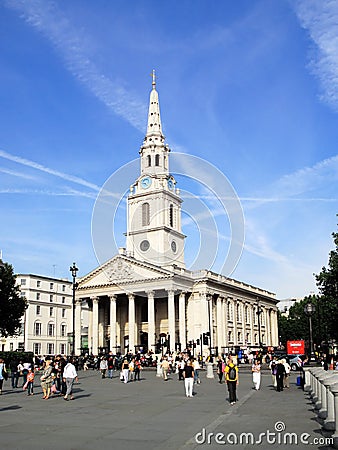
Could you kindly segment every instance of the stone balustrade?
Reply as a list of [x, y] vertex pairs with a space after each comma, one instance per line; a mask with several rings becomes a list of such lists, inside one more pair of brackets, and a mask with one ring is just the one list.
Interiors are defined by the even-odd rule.
[[311, 399], [314, 405], [314, 409], [317, 413], [319, 418], [322, 419], [322, 426], [323, 430], [333, 432], [333, 447], [338, 449], [338, 371], [325, 371], [320, 367], [316, 367], [312, 368], [304, 368], [305, 378], [304, 387], [304, 391], [308, 392]]

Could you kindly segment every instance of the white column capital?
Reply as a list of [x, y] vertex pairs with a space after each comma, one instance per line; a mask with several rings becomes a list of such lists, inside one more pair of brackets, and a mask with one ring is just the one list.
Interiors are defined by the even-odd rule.
[[96, 304], [98, 304], [99, 300], [99, 297], [97, 296], [93, 296], [95, 297], [91, 297], [92, 302]]
[[148, 298], [154, 298], [155, 294], [155, 291], [153, 290], [147, 290], [149, 291], [145, 291], [147, 295]]

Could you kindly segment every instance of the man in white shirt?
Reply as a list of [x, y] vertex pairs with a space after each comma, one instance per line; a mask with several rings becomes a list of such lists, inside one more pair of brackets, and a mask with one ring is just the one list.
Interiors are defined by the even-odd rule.
[[70, 400], [73, 400], [73, 385], [75, 380], [78, 381], [78, 376], [75, 367], [73, 363], [73, 359], [71, 358], [70, 357], [69, 361], [64, 368], [63, 375], [63, 379], [66, 383], [67, 389], [65, 397], [64, 395], [64, 400], [69, 400], [69, 396], [70, 396]]

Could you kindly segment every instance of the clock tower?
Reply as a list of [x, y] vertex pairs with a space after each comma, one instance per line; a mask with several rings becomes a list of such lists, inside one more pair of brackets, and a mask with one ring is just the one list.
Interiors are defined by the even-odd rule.
[[179, 190], [176, 186], [176, 181], [169, 171], [169, 156], [170, 148], [165, 142], [165, 138], [162, 132], [158, 93], [156, 89], [155, 71], [152, 73], [152, 89], [150, 95], [147, 129], [146, 135], [139, 151], [141, 164], [140, 175], [131, 187], [127, 202], [127, 237], [126, 241], [127, 253], [138, 259], [163, 267], [175, 265], [184, 267], [184, 236], [181, 231], [181, 200]]

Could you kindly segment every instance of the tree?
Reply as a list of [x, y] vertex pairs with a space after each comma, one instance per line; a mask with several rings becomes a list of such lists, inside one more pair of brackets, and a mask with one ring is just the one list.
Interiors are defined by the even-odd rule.
[[16, 278], [14, 274], [13, 267], [7, 263], [3, 263], [0, 259], [0, 335], [4, 336], [4, 337], [17, 335], [20, 331], [21, 323], [21, 319], [28, 305], [26, 299], [20, 295], [20, 291], [18, 286], [16, 286]]
[[317, 285], [321, 294], [319, 306], [322, 334], [326, 341], [333, 340], [338, 340], [338, 331], [337, 327], [338, 319], [338, 233], [332, 233], [335, 249], [331, 251], [329, 255], [328, 268], [323, 267], [320, 273], [316, 277]]
[[337, 325], [338, 321], [338, 233], [332, 233], [335, 249], [331, 251], [329, 255], [328, 268], [323, 267], [321, 272], [315, 276], [320, 295], [313, 295], [306, 297], [301, 301], [296, 303], [290, 308], [288, 318], [279, 314], [279, 331], [281, 343], [285, 344], [287, 340], [302, 339], [309, 341], [309, 319], [304, 311], [306, 305], [310, 302], [315, 306], [315, 313], [311, 316], [313, 332], [313, 341], [317, 349], [326, 352], [330, 346], [330, 341], [338, 341], [338, 329]]

